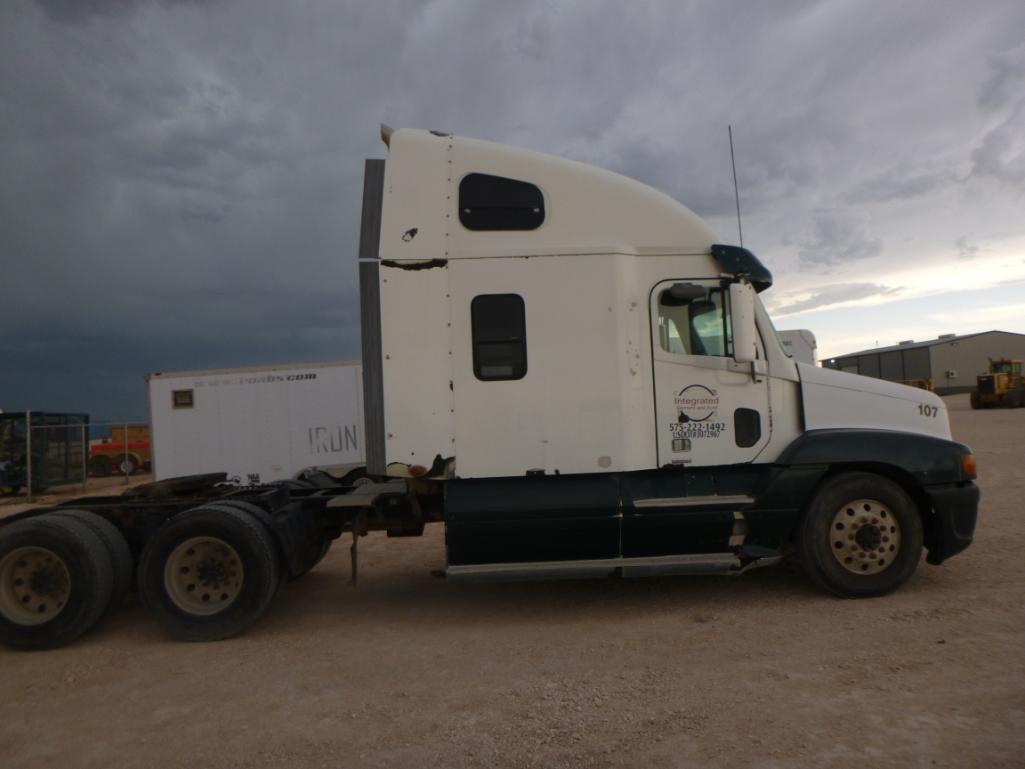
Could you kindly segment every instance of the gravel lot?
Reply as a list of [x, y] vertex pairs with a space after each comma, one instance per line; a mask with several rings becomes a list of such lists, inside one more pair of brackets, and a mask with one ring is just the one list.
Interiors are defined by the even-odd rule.
[[184, 644], [167, 640], [135, 601], [68, 648], [25, 654], [0, 649], [0, 767], [708, 767], [1025, 767], [1025, 579], [1010, 557], [1025, 539], [1025, 410], [971, 412], [965, 395], [948, 398], [955, 437], [973, 446], [978, 456], [983, 499], [980, 526], [974, 546], [938, 569], [923, 562], [913, 580], [894, 596], [847, 602], [819, 593], [795, 570], [782, 567], [753, 572], [738, 579], [689, 577], [552, 583], [449, 584], [430, 573], [443, 566], [443, 531], [437, 526], [421, 539], [391, 540], [375, 534], [361, 542], [361, 584], [348, 585], [348, 548], [337, 546], [314, 572], [284, 590], [260, 625], [242, 637], [214, 644]]

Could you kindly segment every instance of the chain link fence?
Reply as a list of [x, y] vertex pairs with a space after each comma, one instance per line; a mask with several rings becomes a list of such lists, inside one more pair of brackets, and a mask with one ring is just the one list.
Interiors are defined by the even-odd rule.
[[0, 413], [0, 495], [11, 496], [24, 493], [31, 502], [33, 495], [56, 486], [81, 484], [84, 492], [89, 477], [123, 476], [126, 486], [133, 474], [149, 470], [151, 458], [150, 429], [146, 419], [93, 422], [85, 414], [57, 414], [41, 412], [20, 412], [16, 413]]

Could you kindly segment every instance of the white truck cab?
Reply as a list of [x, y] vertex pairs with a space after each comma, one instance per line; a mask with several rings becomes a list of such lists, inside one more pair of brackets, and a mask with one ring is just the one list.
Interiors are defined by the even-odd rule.
[[749, 250], [723, 244], [686, 206], [632, 179], [565, 159], [437, 132], [381, 127], [389, 158], [367, 161], [360, 257], [368, 472], [411, 479], [410, 490], [434, 499], [446, 524], [450, 575], [527, 576], [545, 574], [737, 571], [774, 562], [792, 545], [815, 580], [842, 595], [885, 593], [910, 577], [924, 543], [936, 564], [970, 543], [978, 501], [971, 451], [951, 441], [944, 401], [926, 391], [797, 363], [784, 351], [758, 294], [772, 286], [772, 275]]

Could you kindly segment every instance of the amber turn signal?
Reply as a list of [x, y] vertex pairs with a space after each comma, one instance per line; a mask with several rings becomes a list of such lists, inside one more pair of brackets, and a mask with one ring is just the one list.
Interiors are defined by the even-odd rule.
[[962, 472], [964, 476], [971, 479], [975, 479], [977, 476], [976, 459], [974, 455], [969, 453], [962, 456], [961, 463]]

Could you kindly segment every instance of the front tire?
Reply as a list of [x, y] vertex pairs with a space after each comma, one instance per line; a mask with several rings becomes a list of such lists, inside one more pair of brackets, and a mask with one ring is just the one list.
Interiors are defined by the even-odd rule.
[[204, 506], [183, 513], [171, 519], [153, 536], [140, 557], [138, 580], [140, 596], [172, 638], [189, 641], [214, 641], [236, 635], [254, 624], [266, 610], [280, 583], [280, 562], [270, 533], [262, 523], [240, 510], [223, 507]]
[[890, 593], [906, 582], [917, 568], [923, 545], [922, 521], [915, 505], [904, 489], [891, 480], [871, 473], [858, 472], [838, 475], [827, 480], [812, 500], [799, 527], [797, 545], [800, 562], [805, 573], [820, 587], [841, 597], [870, 597]]
[[970, 405], [973, 410], [979, 410], [982, 406], [980, 400], [979, 395], [977, 391], [972, 391], [970, 394]]

